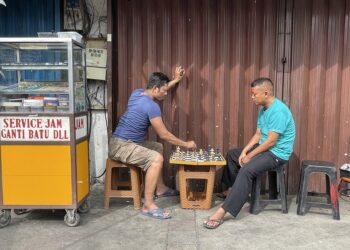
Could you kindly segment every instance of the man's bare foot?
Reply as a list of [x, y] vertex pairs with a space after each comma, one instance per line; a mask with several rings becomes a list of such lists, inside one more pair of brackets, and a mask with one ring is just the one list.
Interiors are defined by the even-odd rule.
[[206, 220], [203, 222], [203, 226], [209, 229], [215, 229], [220, 226], [223, 222], [223, 219], [226, 213], [226, 212], [221, 206], [215, 213]]
[[158, 185], [156, 189], [155, 194], [157, 195], [161, 194], [165, 192], [170, 188], [165, 185]]

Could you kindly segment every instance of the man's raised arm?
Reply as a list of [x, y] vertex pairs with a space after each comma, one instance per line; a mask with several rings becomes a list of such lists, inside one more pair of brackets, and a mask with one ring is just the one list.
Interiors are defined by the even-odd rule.
[[180, 80], [181, 82], [181, 80], [185, 74], [185, 71], [182, 66], [177, 66], [175, 70], [175, 75], [174, 79], [169, 82], [168, 82], [167, 86], [167, 90], [169, 90], [175, 86]]

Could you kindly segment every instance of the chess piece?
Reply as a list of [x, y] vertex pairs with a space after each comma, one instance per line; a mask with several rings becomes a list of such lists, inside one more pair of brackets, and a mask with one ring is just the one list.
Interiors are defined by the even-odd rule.
[[215, 151], [214, 148], [211, 148], [210, 151], [210, 155], [214, 156], [215, 155]]
[[199, 152], [198, 157], [198, 161], [203, 162], [204, 161], [203, 150], [204, 149], [200, 149]]
[[215, 157], [214, 157], [216, 161], [220, 161], [221, 157], [219, 149], [216, 149]]
[[191, 159], [191, 155], [189, 150], [187, 150], [185, 155], [185, 159], [186, 161], [190, 161]]
[[210, 154], [206, 154], [204, 160], [205, 161], [209, 161], [210, 160], [209, 155]]
[[191, 157], [191, 161], [196, 161], [196, 153], [197, 152], [193, 151]]

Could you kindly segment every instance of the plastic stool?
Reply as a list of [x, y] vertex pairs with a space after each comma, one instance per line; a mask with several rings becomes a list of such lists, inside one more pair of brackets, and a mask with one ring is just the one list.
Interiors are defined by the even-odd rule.
[[[141, 199], [140, 170], [138, 167], [131, 165], [119, 162], [108, 158], [106, 162], [105, 190], [104, 193], [104, 208], [107, 209], [109, 208], [109, 204], [110, 198], [133, 198], [134, 208], [139, 210], [141, 207]], [[130, 168], [130, 182], [119, 182], [114, 174], [112, 174], [114, 168]], [[126, 186], [130, 187], [130, 190], [117, 190], [121, 186]]]
[[[333, 219], [338, 220], [340, 219], [338, 198], [337, 183], [337, 175], [335, 166], [333, 163], [324, 161], [318, 161], [306, 160], [302, 162], [302, 166], [301, 175], [297, 200], [298, 205], [297, 210], [297, 215], [305, 215], [311, 207], [328, 208], [332, 209]], [[308, 186], [309, 176], [313, 173], [324, 173], [326, 178], [326, 193], [316, 193], [320, 195], [326, 196], [328, 202], [317, 202], [307, 201], [308, 191]]]
[[[215, 172], [216, 166], [203, 166], [197, 165], [193, 166], [187, 165], [179, 165], [179, 173], [180, 195], [180, 204], [182, 208], [199, 209], [210, 209], [212, 205], [212, 197], [214, 186], [215, 176]], [[187, 181], [189, 180], [205, 180], [206, 184], [203, 192], [189, 192]]]
[[343, 183], [348, 184], [350, 183], [350, 178], [346, 177], [342, 177], [341, 176], [339, 185], [338, 187], [338, 191], [339, 195], [347, 195], [347, 193], [349, 190], [347, 187], [345, 190], [341, 188]]
[[[255, 214], [259, 214], [262, 210], [264, 206], [271, 204], [281, 204], [281, 209], [282, 213], [288, 213], [287, 202], [286, 186], [285, 177], [285, 170], [287, 163], [279, 167], [268, 171], [269, 187], [269, 199], [260, 199], [261, 183], [261, 175], [257, 176], [253, 181], [251, 196], [251, 200], [250, 213]], [[279, 183], [279, 199], [277, 193], [277, 185], [276, 178]]]

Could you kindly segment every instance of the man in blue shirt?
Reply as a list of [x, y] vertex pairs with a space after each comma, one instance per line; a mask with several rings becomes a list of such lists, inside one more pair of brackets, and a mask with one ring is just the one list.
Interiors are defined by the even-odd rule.
[[228, 153], [228, 162], [231, 170], [225, 169], [232, 172], [235, 178], [231, 178], [232, 184], [232, 188], [222, 206], [210, 217], [202, 224], [209, 229], [214, 229], [221, 225], [226, 212], [230, 212], [235, 218], [248, 198], [251, 188], [253, 179], [264, 172], [282, 165], [287, 162], [293, 150], [295, 135], [295, 126], [293, 117], [288, 107], [282, 102], [274, 97], [274, 91], [272, 81], [268, 78], [259, 78], [251, 83], [252, 100], [256, 105], [260, 105], [263, 107], [259, 110], [257, 122], [257, 129], [254, 135], [244, 148], [230, 150]]
[[156, 101], [162, 101], [167, 94], [167, 90], [175, 86], [184, 76], [184, 70], [181, 66], [176, 68], [175, 73], [175, 77], [171, 82], [165, 74], [158, 72], [151, 73], [146, 89], [137, 89], [133, 91], [128, 101], [127, 109], [120, 119], [117, 127], [112, 136], [109, 146], [109, 157], [115, 160], [134, 165], [139, 167], [146, 172], [145, 182], [144, 203], [141, 214], [158, 219], [167, 219], [171, 217], [170, 213], [165, 212], [155, 204], [153, 196], [155, 192], [158, 197], [178, 195], [177, 191], [169, 188], [164, 183], [161, 172], [163, 165], [163, 147], [161, 143], [144, 140], [151, 125], [160, 138], [174, 145], [181, 146], [190, 149], [195, 149], [196, 145], [194, 141], [184, 141], [176, 137], [166, 129], [161, 117], [161, 111], [159, 105]]

